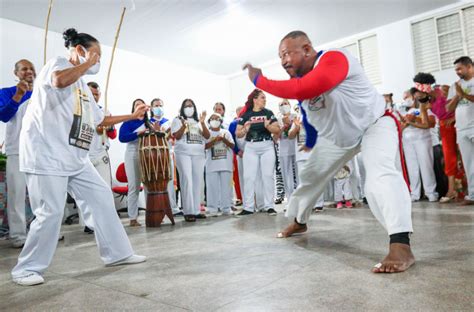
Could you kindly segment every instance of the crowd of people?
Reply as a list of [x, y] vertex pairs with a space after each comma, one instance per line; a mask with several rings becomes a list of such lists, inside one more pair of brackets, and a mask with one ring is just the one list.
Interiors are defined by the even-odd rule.
[[[365, 98], [378, 106], [365, 115], [355, 111], [334, 123], [329, 123], [314, 113], [311, 122], [324, 124], [319, 130], [308, 126], [307, 114], [316, 112], [327, 105], [324, 101], [345, 102], [345, 96], [321, 98], [331, 87], [316, 94], [302, 95], [280, 90], [258, 72], [252, 77], [257, 87], [249, 94], [244, 106], [237, 107], [235, 119], [230, 120], [224, 104], [219, 102], [214, 105], [212, 113], [200, 111], [192, 99], [185, 99], [179, 108], [166, 107], [163, 100], [155, 98], [149, 104], [141, 99], [133, 100], [130, 115], [114, 116], [100, 106], [100, 86], [95, 82], [86, 83], [82, 77], [85, 73], [94, 74], [99, 71], [100, 45], [94, 37], [69, 29], [64, 33], [65, 43], [71, 58], [58, 57], [47, 63], [37, 78], [34, 65], [24, 58], [15, 64], [14, 72], [19, 82], [14, 86], [0, 90], [0, 119], [7, 124], [5, 149], [7, 156], [8, 216], [12, 246], [24, 249], [12, 274], [16, 282], [26, 284], [39, 283], [42, 279], [41, 274], [51, 261], [59, 232], [67, 192], [73, 197], [80, 208], [81, 220], [89, 232], [95, 232], [102, 258], [107, 265], [143, 262], [146, 257], [135, 255], [116, 213], [111, 190], [112, 184], [109, 149], [110, 141], [118, 136], [114, 124], [123, 123], [118, 131], [119, 141], [126, 144], [125, 155], [111, 155], [123, 159], [128, 182], [127, 208], [131, 227], [140, 226], [138, 219], [141, 182], [138, 147], [139, 136], [149, 127], [167, 134], [171, 158], [172, 177], [168, 184], [171, 207], [175, 216], [182, 215], [186, 222], [222, 215], [246, 216], [262, 211], [273, 217], [277, 212], [275, 205], [284, 193], [291, 206], [285, 205], [286, 215], [295, 219], [296, 224], [280, 234], [285, 237], [297, 232], [308, 218], [308, 209], [298, 211], [298, 202], [321, 211], [325, 202], [333, 202], [336, 208], [350, 208], [365, 201], [367, 171], [362, 160], [360, 142], [352, 141], [351, 131], [358, 133], [369, 141], [372, 129], [387, 128], [386, 121], [378, 122], [384, 111], [372, 86], [368, 87], [359, 104], [361, 109], [367, 109]], [[465, 173], [468, 189], [462, 204], [474, 204], [474, 73], [472, 59], [462, 56], [454, 62], [455, 70], [460, 79], [448, 87], [435, 85], [435, 78], [430, 73], [419, 73], [413, 78], [414, 86], [405, 92], [403, 103], [394, 105], [391, 94], [385, 94], [387, 116], [395, 116], [402, 129], [403, 152], [399, 157], [405, 159], [412, 201], [419, 201], [424, 193], [429, 201], [452, 202], [463, 192], [455, 183]], [[335, 83], [346, 83], [346, 75], [360, 69], [345, 52], [329, 51], [324, 60], [331, 58], [346, 70]], [[27, 234], [25, 215], [25, 191], [27, 186], [36, 218]], [[315, 192], [311, 181], [319, 176], [308, 176], [320, 165], [332, 175], [321, 177], [325, 184], [319, 183]], [[281, 98], [276, 114], [267, 108], [266, 89]], [[284, 97], [310, 99], [306, 113], [300, 105], [293, 105]], [[308, 45], [306, 34], [296, 33], [285, 39]], [[309, 49], [309, 57], [320, 58], [321, 54]], [[375, 189], [374, 185], [369, 191], [374, 206]], [[325, 159], [338, 162], [324, 168]], [[374, 182], [373, 168], [369, 168], [369, 178]], [[62, 122], [65, 116], [71, 116], [71, 123]], [[317, 130], [323, 134], [316, 144]], [[105, 207], [101, 210], [91, 209], [94, 205]], [[375, 124], [367, 129], [358, 125]], [[241, 204], [243, 208], [239, 213], [235, 207]], [[333, 114], [341, 114], [336, 105]], [[348, 119], [353, 128], [345, 127]], [[309, 153], [313, 147], [319, 152]]]

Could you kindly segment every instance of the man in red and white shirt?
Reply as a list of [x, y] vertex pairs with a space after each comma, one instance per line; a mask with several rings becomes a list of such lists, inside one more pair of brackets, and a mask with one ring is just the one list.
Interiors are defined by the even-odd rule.
[[[343, 166], [361, 151], [366, 170], [366, 178], [365, 193], [373, 214], [387, 231], [390, 237], [389, 253], [384, 260], [373, 268], [374, 273], [391, 273], [405, 271], [415, 262], [409, 243], [409, 233], [413, 232], [411, 217], [411, 201], [408, 187], [400, 168], [400, 134], [397, 130], [399, 125], [385, 110], [385, 103], [383, 98], [370, 83], [357, 59], [344, 50], [336, 49], [316, 52], [306, 34], [301, 31], [294, 31], [285, 36], [280, 43], [279, 50], [282, 65], [292, 79], [281, 81], [270, 80], [263, 76], [261, 70], [247, 63], [244, 68], [248, 69], [249, 77], [259, 89], [281, 98], [296, 99], [300, 101], [304, 124], [307, 135], [303, 149], [311, 151], [308, 161], [304, 164], [298, 188], [292, 195], [289, 205], [289, 216], [294, 217], [294, 222], [278, 234], [280, 238], [307, 231], [307, 225], [314, 203], [323, 192], [325, 186]], [[316, 148], [312, 149], [316, 143], [319, 134]]]

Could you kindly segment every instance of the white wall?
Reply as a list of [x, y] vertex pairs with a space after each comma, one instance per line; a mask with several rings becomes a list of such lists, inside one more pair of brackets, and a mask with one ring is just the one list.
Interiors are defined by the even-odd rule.
[[[164, 100], [165, 106], [165, 117], [172, 118], [177, 115], [182, 101], [186, 98], [193, 98], [199, 110], [211, 111], [215, 102], [220, 101], [228, 104], [230, 96], [229, 82], [226, 78], [180, 66], [127, 51], [117, 49], [115, 56], [108, 95], [109, 109], [114, 115], [130, 113], [132, 101], [136, 98], [141, 98], [149, 103], [152, 98], [158, 97]], [[13, 73], [14, 63], [20, 59], [25, 58], [33, 62], [38, 73], [41, 69], [43, 64], [43, 43], [44, 33], [43, 29], [0, 18], [0, 86], [4, 87], [16, 85]], [[112, 47], [102, 46], [101, 72], [95, 76], [86, 76], [86, 80], [94, 80], [100, 84], [104, 93], [106, 76]], [[63, 43], [61, 34], [50, 32], [48, 36], [48, 59], [58, 55], [68, 55]], [[125, 145], [116, 140], [112, 141], [110, 152], [112, 167], [112, 172], [115, 173], [116, 168], [123, 160]], [[4, 124], [0, 122], [0, 144], [3, 140], [4, 134]]]
[[[394, 101], [401, 101], [403, 91], [409, 88], [413, 85], [412, 79], [416, 73], [415, 71], [414, 56], [411, 33], [411, 21], [415, 19], [419, 19], [423, 17], [429, 17], [434, 14], [441, 13], [459, 7], [459, 4], [445, 7], [374, 29], [329, 43], [314, 43], [317, 50], [342, 46], [342, 42], [350, 42], [357, 38], [376, 33], [378, 42], [378, 49], [380, 69], [383, 82], [375, 87], [381, 92], [394, 92]], [[247, 78], [246, 73], [242, 73], [230, 76], [231, 94], [231, 104], [235, 105], [243, 103], [253, 88], [253, 84]], [[288, 79], [287, 75], [281, 67], [279, 60], [275, 59], [268, 62], [260, 66], [266, 76], [272, 79]], [[432, 73], [439, 84], [451, 84], [458, 79], [453, 69], [449, 69]], [[268, 97], [268, 107], [277, 112], [276, 105], [279, 99]], [[310, 36], [316, 35], [310, 30], [306, 30]], [[278, 42], [275, 42], [275, 53], [277, 53], [278, 46]]]

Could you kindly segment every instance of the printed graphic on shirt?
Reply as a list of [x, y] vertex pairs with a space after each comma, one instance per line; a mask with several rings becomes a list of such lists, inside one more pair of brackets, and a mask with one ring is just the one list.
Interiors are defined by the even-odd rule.
[[220, 141], [212, 146], [211, 151], [211, 159], [213, 160], [217, 160], [226, 159], [227, 157], [227, 147], [224, 142]]
[[76, 95], [73, 120], [69, 136], [69, 144], [82, 149], [89, 150], [94, 134], [95, 129], [94, 124], [93, 113], [90, 100], [88, 94], [84, 92], [79, 88], [76, 87]]
[[[464, 86], [463, 91], [466, 94], [471, 95], [472, 89], [474, 86], [474, 82], [473, 84], [469, 84]], [[462, 98], [459, 102], [458, 104], [459, 106], [470, 105], [470, 101], [465, 98]]]
[[297, 135], [297, 144], [298, 146], [302, 146], [305, 145], [306, 139], [306, 134], [305, 130], [303, 126], [301, 126], [298, 134]]
[[187, 143], [190, 144], [203, 144], [203, 138], [201, 134], [200, 129], [197, 123], [191, 124], [187, 123], [186, 140]]
[[321, 95], [320, 95], [309, 100], [308, 105], [308, 109], [311, 111], [318, 111], [326, 107], [324, 99], [325, 98]]

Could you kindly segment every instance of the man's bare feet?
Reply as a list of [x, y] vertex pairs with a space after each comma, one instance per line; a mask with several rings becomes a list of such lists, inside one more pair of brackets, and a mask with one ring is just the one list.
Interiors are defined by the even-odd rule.
[[373, 273], [397, 273], [405, 271], [411, 266], [415, 263], [415, 259], [412, 253], [409, 245], [398, 243], [392, 243], [389, 248], [389, 252], [383, 261], [375, 266], [372, 270]]
[[140, 227], [141, 225], [136, 219], [134, 220], [130, 220], [130, 222], [129, 226], [132, 227]]
[[307, 231], [307, 227], [306, 224], [302, 225], [299, 224], [295, 222], [292, 222], [287, 228], [277, 234], [277, 238], [286, 238], [291, 236], [294, 234], [298, 234], [303, 233]]

